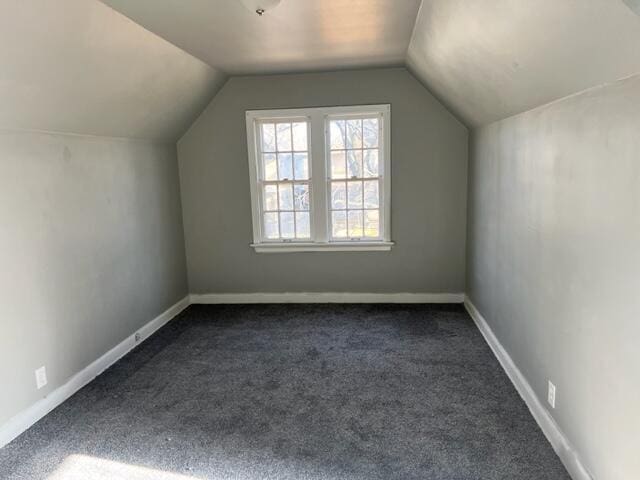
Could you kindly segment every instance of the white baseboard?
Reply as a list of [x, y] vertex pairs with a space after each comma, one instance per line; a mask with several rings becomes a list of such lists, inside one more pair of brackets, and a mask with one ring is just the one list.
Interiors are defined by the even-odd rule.
[[578, 454], [560, 428], [537, 396], [529, 383], [495, 335], [486, 321], [467, 296], [464, 301], [465, 307], [501, 365], [520, 395], [527, 405], [534, 418], [566, 468], [573, 480], [593, 480], [580, 459]]
[[[56, 407], [62, 403], [130, 351], [177, 315], [189, 305], [189, 297], [187, 296], [162, 313], [82, 370], [71, 377], [66, 383], [52, 391], [48, 395], [13, 417], [0, 428], [0, 449], [29, 428]], [[141, 336], [136, 342], [136, 333]]]
[[190, 294], [190, 300], [192, 304], [245, 304], [268, 303], [462, 303], [465, 297], [463, 293], [343, 293], [321, 292], [295, 292], [291, 293], [226, 293]]

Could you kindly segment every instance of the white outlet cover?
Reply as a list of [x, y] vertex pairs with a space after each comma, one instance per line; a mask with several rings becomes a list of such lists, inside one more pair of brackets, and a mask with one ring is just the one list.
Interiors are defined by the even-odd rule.
[[548, 402], [552, 408], [555, 408], [556, 390], [556, 388], [554, 384], [550, 381], [548, 381]]
[[46, 370], [45, 366], [43, 366], [35, 370], [36, 383], [37, 389], [40, 389], [44, 387], [47, 383], [47, 379]]

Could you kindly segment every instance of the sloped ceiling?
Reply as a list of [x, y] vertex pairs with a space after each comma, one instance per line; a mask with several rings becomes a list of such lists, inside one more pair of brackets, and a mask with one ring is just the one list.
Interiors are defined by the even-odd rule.
[[640, 7], [640, 0], [601, 0], [423, 0], [407, 55], [407, 64], [417, 77], [457, 115], [470, 127], [483, 125], [592, 87], [640, 73], [640, 18], [629, 7]]
[[229, 75], [405, 65], [469, 127], [483, 125], [592, 87], [640, 73], [640, 4], [640, 0], [422, 0], [383, 0], [286, 0], [260, 18], [240, 0], [72, 0], [2, 0], [0, 4], [0, 129], [35, 129], [96, 135], [130, 137], [174, 141], [186, 130]]
[[421, 0], [283, 0], [278, 6], [261, 17], [245, 6], [241, 0], [102, 0], [106, 3], [157, 34], [211, 65], [220, 68], [228, 74], [258, 74], [378, 66], [393, 66], [404, 65], [406, 52]]
[[640, 0], [623, 0], [628, 6], [631, 9], [638, 15], [640, 15]]
[[0, 8], [0, 129], [32, 129], [104, 136], [132, 137], [167, 141], [177, 139], [209, 101], [224, 78], [220, 72], [169, 43], [96, 0], [1, 0]]
[[241, 0], [102, 0], [127, 16], [209, 64], [233, 75], [278, 72], [287, 72], [404, 64], [467, 125], [473, 127], [489, 123], [586, 89], [623, 78], [640, 72], [640, 19], [632, 10], [640, 10], [640, 0], [423, 0], [421, 7], [419, 0], [282, 0], [280, 5], [260, 17], [245, 7]]

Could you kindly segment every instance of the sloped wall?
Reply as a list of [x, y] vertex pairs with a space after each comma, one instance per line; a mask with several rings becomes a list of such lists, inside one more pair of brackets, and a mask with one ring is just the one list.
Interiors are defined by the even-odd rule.
[[482, 126], [584, 90], [632, 75], [640, 71], [640, 18], [621, 0], [502, 0], [480, 1], [456, 0], [423, 0], [407, 53], [407, 64], [421, 81], [470, 127]]
[[0, 7], [0, 128], [49, 131], [115, 137], [140, 138], [175, 142], [207, 104], [224, 81], [224, 74], [195, 58], [96, 0], [65, 0], [61, 2], [41, 0], [2, 0]]

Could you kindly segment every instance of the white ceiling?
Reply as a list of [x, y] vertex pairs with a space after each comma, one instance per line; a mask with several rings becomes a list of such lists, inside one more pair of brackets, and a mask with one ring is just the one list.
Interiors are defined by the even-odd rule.
[[212, 97], [223, 78], [220, 73], [99, 2], [92, 0], [1, 0], [0, 8], [0, 129], [33, 129], [105, 136], [116, 136], [166, 140], [174, 140], [182, 134]]
[[640, 6], [639, 0], [602, 0], [424, 0], [408, 52], [407, 61], [409, 67], [423, 83], [469, 126], [483, 125], [535, 107], [591, 87], [620, 79], [640, 72], [640, 19], [629, 7]]
[[282, 0], [279, 6], [260, 17], [236, 0], [102, 0], [130, 18], [209, 64], [231, 75], [320, 70], [404, 64], [468, 126], [478, 126], [521, 112], [576, 92], [640, 72], [640, 18], [631, 10], [640, 5], [640, 0], [430, 0], [408, 0]]
[[261, 18], [243, 6], [240, 0], [98, 0], [67, 0], [63, 2], [48, 0], [0, 0], [0, 129], [35, 129], [86, 134], [174, 140], [184, 132], [223, 83], [227, 75], [322, 70], [407, 64], [419, 79], [469, 126], [483, 125], [591, 87], [640, 73], [640, 16], [640, 0], [423, 0], [385, 0], [284, 0]]
[[145, 27], [207, 63], [229, 74], [248, 74], [336, 69], [370, 66], [404, 65], [407, 49], [421, 0], [283, 0], [277, 7], [260, 17], [245, 7], [240, 0], [103, 0], [104, 2]]

